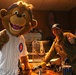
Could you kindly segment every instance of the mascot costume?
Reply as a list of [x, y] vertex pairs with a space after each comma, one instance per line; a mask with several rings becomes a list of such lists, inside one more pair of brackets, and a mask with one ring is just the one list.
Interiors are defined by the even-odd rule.
[[22, 63], [25, 65], [25, 68], [23, 69], [28, 70], [30, 69], [30, 67], [28, 63], [27, 49], [25, 44], [25, 40], [23, 36], [23, 34], [24, 34], [30, 31], [31, 29], [36, 27], [37, 26], [37, 22], [34, 18], [33, 20], [32, 13], [32, 5], [30, 4], [25, 3], [21, 1], [17, 2], [11, 5], [7, 10], [5, 9], [1, 9], [0, 12], [0, 18], [2, 19], [2, 23], [5, 29], [0, 32], [0, 75], [18, 75], [18, 60], [20, 56], [21, 62]]

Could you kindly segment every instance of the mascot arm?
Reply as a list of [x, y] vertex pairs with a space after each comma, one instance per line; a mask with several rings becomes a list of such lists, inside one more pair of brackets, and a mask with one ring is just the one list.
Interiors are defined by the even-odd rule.
[[25, 64], [23, 65], [24, 67], [24, 69], [21, 69], [24, 71], [24, 75], [31, 75], [31, 71], [32, 71], [28, 61], [28, 56], [22, 56], [21, 59], [21, 63]]
[[30, 70], [31, 69], [28, 61], [28, 56], [22, 56], [21, 59], [21, 63], [23, 63], [25, 67], [24, 69], [26, 70]]
[[0, 51], [1, 49], [3, 46], [3, 45], [7, 43], [9, 39], [9, 37], [6, 32], [6, 30], [2, 30], [0, 33]]

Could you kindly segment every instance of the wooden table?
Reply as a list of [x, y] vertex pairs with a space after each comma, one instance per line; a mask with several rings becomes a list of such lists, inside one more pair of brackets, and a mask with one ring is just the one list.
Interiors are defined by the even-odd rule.
[[[42, 72], [41, 75], [62, 75], [62, 73], [60, 72], [55, 72], [53, 71], [55, 70], [51, 69], [46, 68], [45, 72]], [[38, 73], [40, 72], [38, 71], [43, 69], [39, 69], [35, 71], [34, 72], [33, 70], [31, 75], [40, 75]], [[38, 67], [38, 64], [41, 64], [39, 63], [31, 63], [30, 64], [32, 67], [37, 65]]]
[[[26, 74], [25, 73], [25, 71], [22, 72], [24, 73], [19, 75], [35, 75], [39, 75], [39, 71], [41, 71], [41, 75], [62, 75], [62, 73], [60, 72], [54, 72], [54, 70], [53, 69], [49, 69], [45, 68], [47, 69], [43, 72], [42, 73], [42, 68], [38, 69], [34, 71], [31, 70], [30, 74], [28, 71], [26, 71]], [[34, 67], [31, 65], [35, 65], [34, 66], [39, 64], [37, 63], [30, 63], [30, 66]], [[29, 73], [29, 74], [28, 74], [28, 73]]]
[[[52, 71], [54, 70], [46, 70], [46, 72], [40, 74], [43, 75], [63, 75], [59, 72], [60, 73], [56, 72]], [[37, 72], [33, 72], [33, 71], [29, 74], [25, 73], [27, 74], [19, 74], [22, 75], [39, 75]]]
[[[43, 75], [63, 75], [59, 72], [55, 72], [52, 70], [46, 70], [46, 72], [40, 74]], [[37, 73], [32, 71], [31, 74], [20, 74], [23, 75], [40, 75]]]
[[[45, 72], [41, 72], [41, 75], [62, 75], [61, 72], [55, 72], [52, 70], [45, 70]], [[38, 73], [40, 72], [38, 71], [39, 72], [34, 72], [38, 75], [40, 75]]]

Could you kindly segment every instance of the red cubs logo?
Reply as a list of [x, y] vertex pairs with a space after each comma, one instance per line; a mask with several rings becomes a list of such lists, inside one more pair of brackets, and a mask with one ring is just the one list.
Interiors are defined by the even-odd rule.
[[19, 45], [19, 51], [22, 52], [23, 48], [23, 44], [21, 42]]

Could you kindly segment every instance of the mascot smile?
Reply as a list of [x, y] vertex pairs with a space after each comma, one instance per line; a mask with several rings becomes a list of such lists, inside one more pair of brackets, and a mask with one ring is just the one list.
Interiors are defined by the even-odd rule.
[[[22, 2], [18, 3], [20, 2], [16, 3], [15, 3], [11, 5], [8, 9], [9, 10], [3, 9], [0, 11], [0, 15], [2, 19], [2, 22], [5, 28], [13, 35], [18, 36], [27, 32], [32, 28], [33, 28], [37, 25], [35, 24], [31, 23], [33, 22], [37, 22], [36, 21], [35, 19], [32, 19], [32, 11], [30, 10], [30, 6], [32, 10], [32, 5], [28, 4], [30, 5], [28, 5], [25, 3], [22, 4]], [[26, 5], [26, 6], [25, 7], [25, 5]]]

